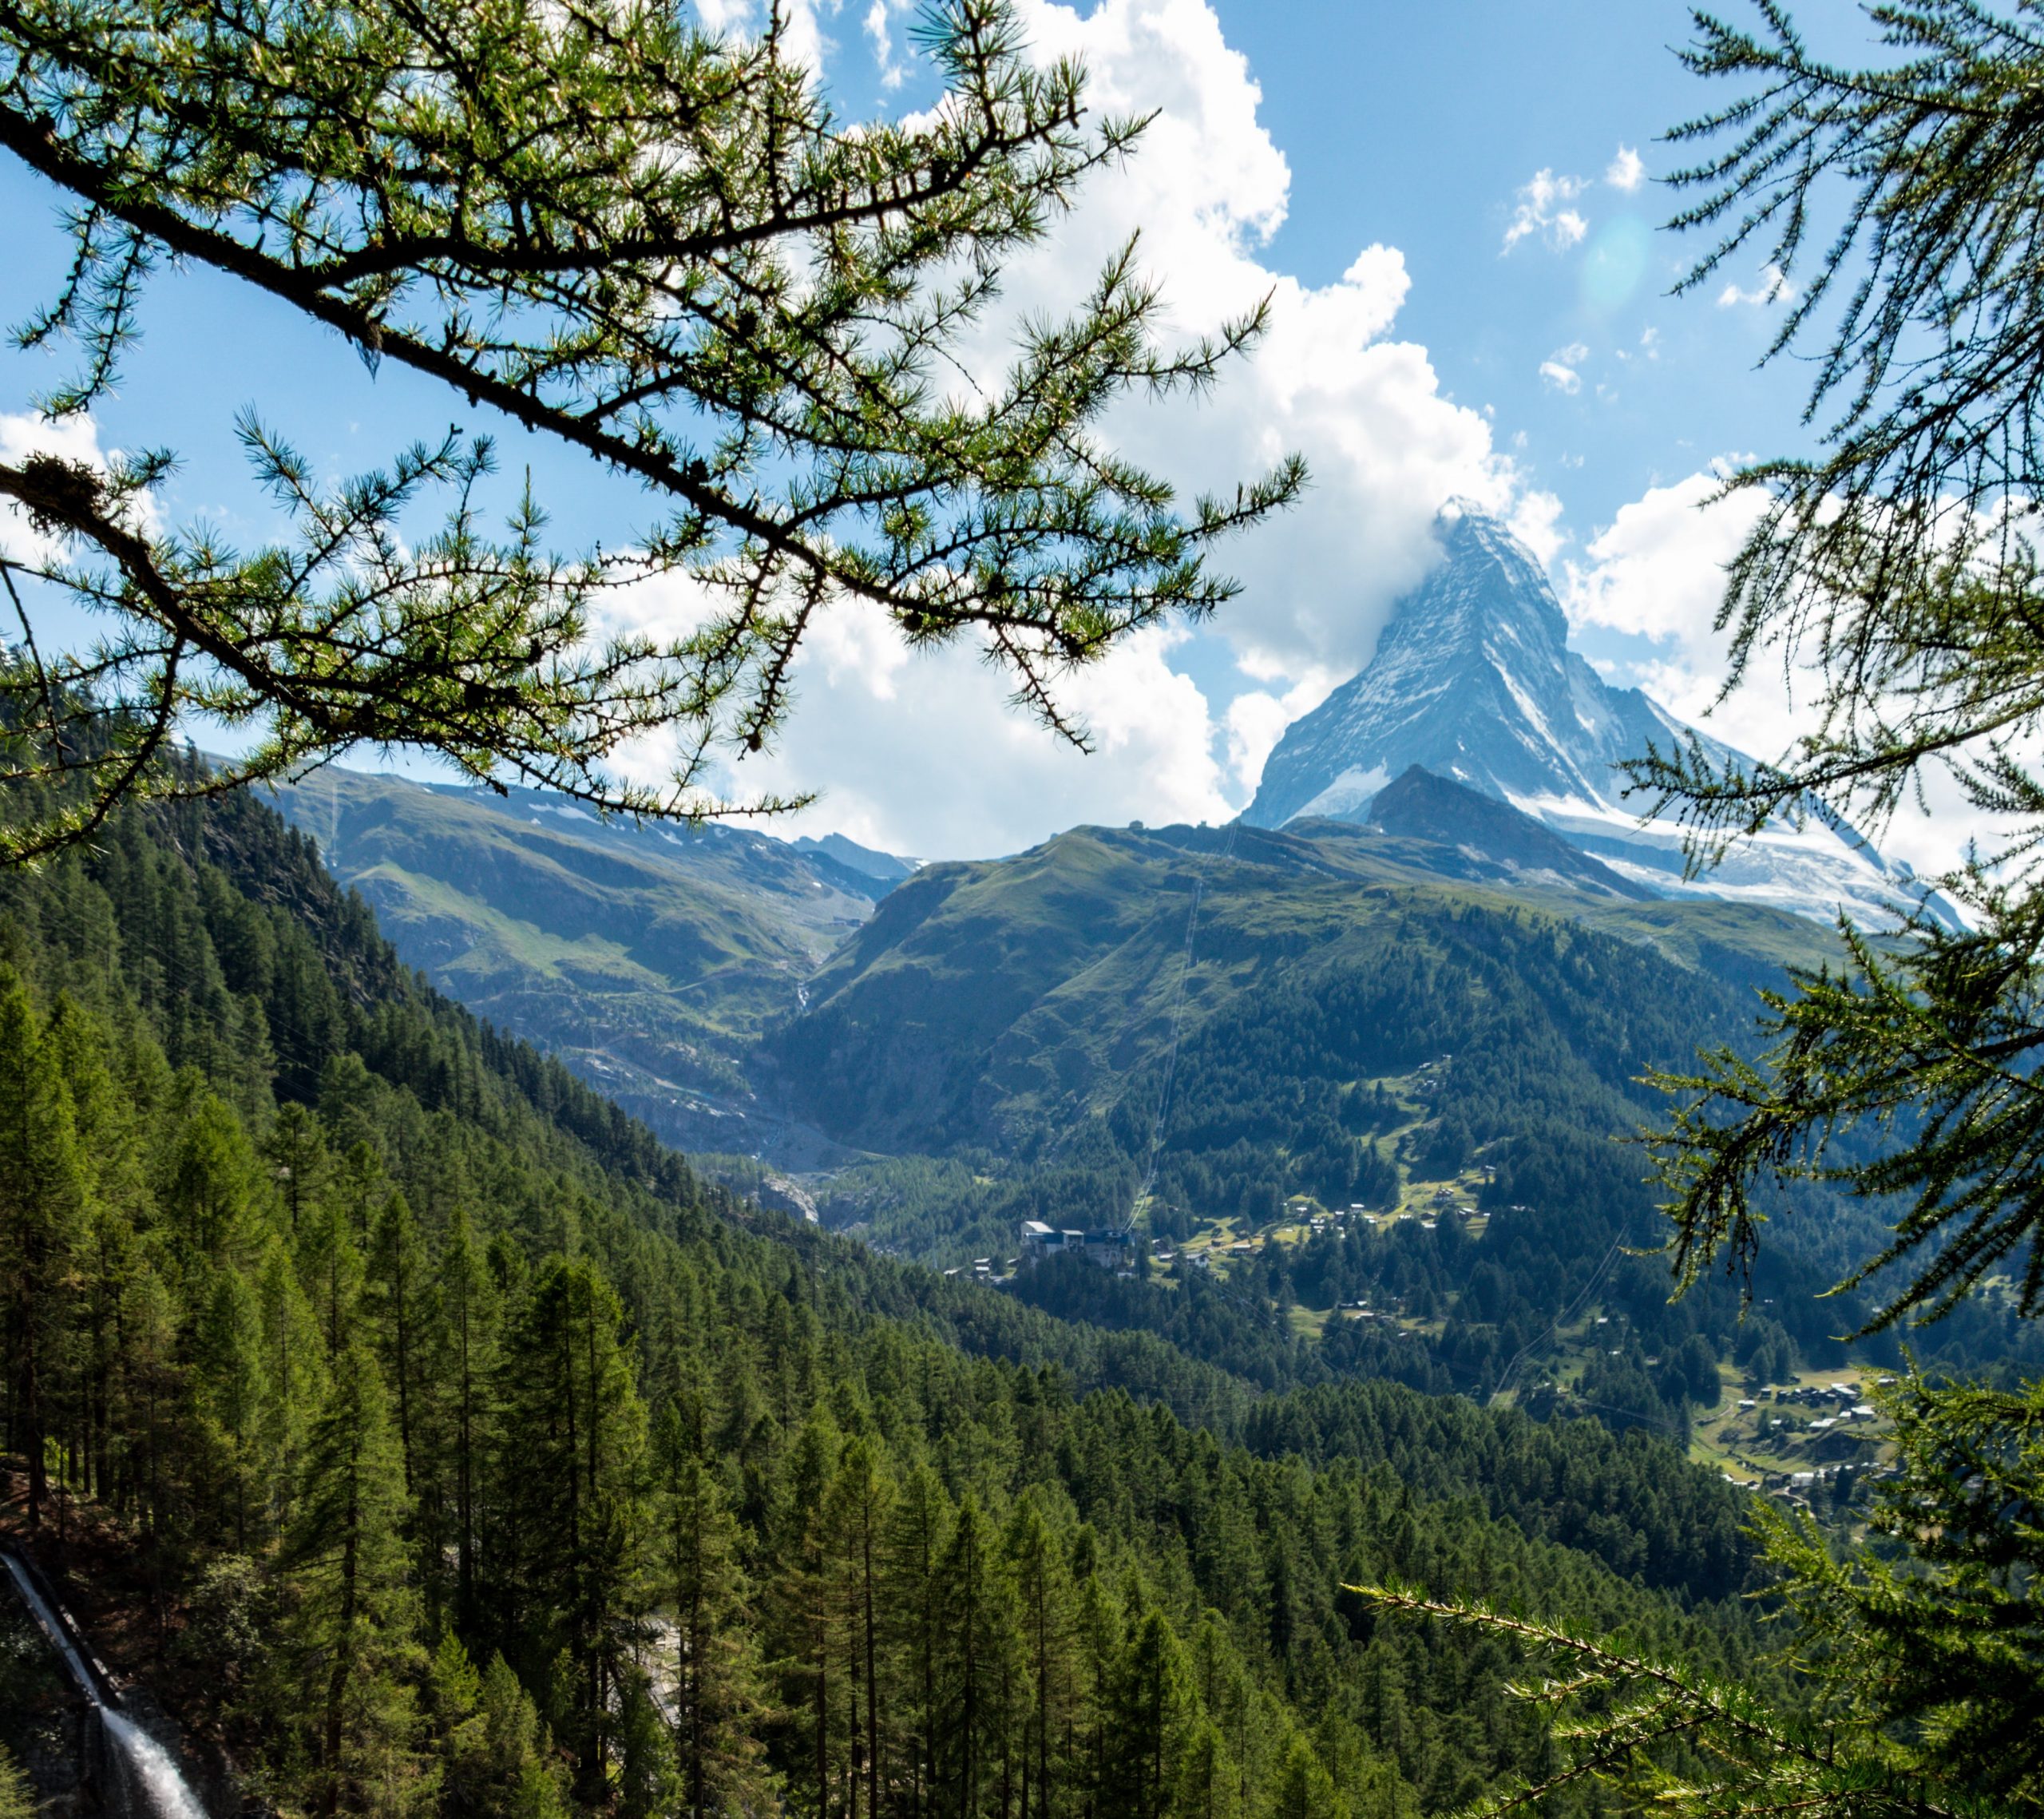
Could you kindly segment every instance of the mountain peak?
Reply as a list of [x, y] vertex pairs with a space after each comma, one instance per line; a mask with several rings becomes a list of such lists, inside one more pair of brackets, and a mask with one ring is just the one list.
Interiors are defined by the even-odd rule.
[[[1501, 524], [1472, 505], [1456, 501], [1436, 521], [1443, 559], [1395, 608], [1369, 664], [1287, 729], [1270, 756], [1244, 822], [1273, 828], [1308, 815], [1361, 822], [1385, 786], [1416, 767], [1518, 808], [1631, 881], [1660, 895], [1700, 894], [1758, 902], [1829, 919], [1842, 905], [1860, 917], [1888, 917], [1898, 900], [1919, 894], [1905, 868], [1890, 866], [1849, 826], [1817, 814], [1802, 828], [1769, 828], [1700, 881], [1686, 877], [1680, 830], [1662, 822], [1641, 825], [1639, 805], [1626, 802], [1625, 762], [1696, 735], [1638, 691], [1611, 688], [1568, 643], [1568, 623], [1539, 560]], [[1705, 750], [1734, 756], [1707, 738]]]
[[1413, 765], [1506, 799], [1555, 795], [1617, 795], [1621, 787], [1613, 766], [1668, 729], [1643, 697], [1610, 690], [1567, 645], [1567, 623], [1543, 571], [1530, 551], [1495, 519], [1466, 506], [1444, 512], [1436, 524], [1444, 558], [1396, 607], [1369, 665], [1289, 730], [1271, 756], [1246, 820], [1274, 826], [1304, 814], [1351, 818], [1394, 776]]
[[1467, 571], [1483, 565], [1496, 569], [1531, 611], [1566, 640], [1566, 620], [1543, 566], [1530, 549], [1498, 520], [1474, 505], [1452, 501], [1436, 518], [1435, 534], [1443, 549], [1446, 567]]

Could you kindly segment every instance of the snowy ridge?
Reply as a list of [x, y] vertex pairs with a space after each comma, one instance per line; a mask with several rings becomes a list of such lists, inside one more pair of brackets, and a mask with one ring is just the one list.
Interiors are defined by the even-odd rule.
[[1495, 521], [1468, 508], [1450, 507], [1439, 523], [1445, 560], [1396, 608], [1369, 666], [1285, 731], [1243, 820], [1270, 827], [1310, 816], [1364, 822], [1377, 793], [1414, 764], [1512, 804], [1630, 880], [1662, 896], [1697, 895], [1759, 904], [1829, 921], [1842, 908], [1868, 923], [1887, 923], [1924, 892], [1908, 866], [1888, 862], [1849, 825], [1816, 803], [1801, 827], [1779, 825], [1735, 847], [1720, 866], [1699, 879], [1684, 878], [1681, 830], [1670, 820], [1641, 824], [1639, 804], [1625, 799], [1622, 762], [1699, 736], [1710, 753], [1739, 755], [1683, 724], [1638, 690], [1613, 688], [1567, 643], [1567, 621], [1536, 558]]

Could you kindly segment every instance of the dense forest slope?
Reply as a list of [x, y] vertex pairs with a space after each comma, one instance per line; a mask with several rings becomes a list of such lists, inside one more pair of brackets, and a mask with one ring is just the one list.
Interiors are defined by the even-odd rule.
[[1150, 1336], [1079, 1327], [739, 1203], [533, 1048], [497, 1035], [399, 966], [362, 900], [336, 888], [307, 842], [248, 799], [113, 826], [101, 850], [0, 879], [0, 1286], [15, 1492], [34, 1517], [112, 1523], [156, 1606], [122, 1664], [156, 1681], [283, 1810], [542, 1815], [567, 1812], [1312, 1816], [1445, 1810], [1545, 1752], [1539, 1714], [1504, 1696], [1512, 1659], [1495, 1641], [1373, 1623], [1340, 1585], [1388, 1575], [1541, 1607], [1728, 1666], [1752, 1654], [1739, 1497], [1658, 1441], [1333, 1380], [1274, 1399]]

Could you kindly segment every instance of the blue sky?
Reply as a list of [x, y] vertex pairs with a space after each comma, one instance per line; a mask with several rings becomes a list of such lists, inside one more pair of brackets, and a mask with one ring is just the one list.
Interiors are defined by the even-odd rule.
[[[1182, 323], [1196, 328], [1266, 287], [1279, 292], [1279, 325], [1258, 363], [1198, 414], [1129, 418], [1129, 445], [1190, 485], [1227, 478], [1302, 446], [1319, 478], [1296, 521], [1229, 552], [1246, 592], [1214, 628], [1151, 644], [1073, 685], [1102, 749], [1082, 761], [1001, 709], [1000, 691], [971, 652], [907, 660], [880, 627], [848, 614], [805, 667], [798, 715], [780, 751], [732, 777], [735, 787], [822, 785], [825, 799], [803, 824], [930, 856], [1011, 850], [1077, 820], [1222, 816], [1245, 799], [1277, 728], [1364, 660], [1390, 600], [1424, 569], [1430, 512], [1452, 490], [1483, 497], [1536, 542], [1593, 659], [1691, 713], [1709, 698], [1713, 569], [1737, 528], [1695, 513], [1713, 458], [1797, 446], [1803, 374], [1792, 362], [1754, 371], [1775, 318], [1758, 268], [1737, 269], [1683, 299], [1666, 294], [1696, 247], [1658, 231], [1672, 200], [1654, 181], [1679, 159], [1658, 136], [1709, 99], [1670, 51], [1689, 34], [1687, 10], [1662, 0], [1444, 0], [1427, 6], [1216, 0], [1027, 1], [1039, 42], [1085, 55], [1107, 101], [1166, 110], [1134, 167], [1101, 180], [1053, 256], [1015, 274], [1016, 305], [1048, 303], [1131, 224]], [[252, 540], [262, 525], [232, 443], [233, 412], [250, 402], [330, 471], [357, 469], [454, 420], [499, 430], [508, 466], [532, 463], [564, 541], [599, 535], [615, 548], [641, 518], [639, 498], [388, 366], [373, 378], [336, 339], [207, 273], [168, 272], [157, 280], [124, 385], [93, 426], [101, 446], [174, 446], [186, 461], [164, 501], [173, 518], [206, 512]], [[904, 55], [900, 0], [821, 0], [799, 16], [845, 113], [913, 106], [928, 91]], [[0, 313], [16, 320], [50, 291], [64, 257], [49, 196], [15, 168], [0, 165], [0, 212], [14, 231], [0, 277]], [[51, 372], [38, 358], [0, 355], [0, 433], [22, 440], [30, 396]], [[1856, 9], [1826, 0], [1797, 10], [1814, 40], [1848, 55], [1867, 43]], [[1777, 710], [1760, 699], [1719, 722], [1728, 738], [1780, 725]], [[745, 0], [712, 0], [707, 11], [743, 26]]]
[[[1703, 93], [1669, 49], [1688, 36], [1687, 9], [1651, 0], [1453, 0], [1432, 6], [1299, 7], [1222, 0], [1217, 9], [1230, 41], [1246, 52], [1263, 93], [1262, 118], [1293, 164], [1291, 211], [1269, 248], [1271, 259], [1316, 282], [1333, 275], [1357, 248], [1379, 240], [1403, 251], [1414, 287], [1398, 327], [1429, 348], [1450, 396], [1495, 408], [1501, 429], [1525, 437], [1527, 466], [1564, 501], [1571, 523], [1586, 529], [1659, 480], [1681, 476], [1709, 455], [1793, 434], [1796, 415], [1792, 376], [1753, 371], [1769, 326], [1761, 313], [1666, 295], [1696, 247], [1658, 230], [1671, 196], [1650, 180], [1628, 194], [1597, 181], [1623, 146], [1639, 157], [1650, 179], [1676, 168], [1680, 149], [1656, 142], [1666, 127], [1697, 109]], [[1563, 247], [1536, 234], [1502, 250], [1523, 188], [1541, 172], [1590, 182], [1571, 203], [1587, 224], [1584, 239]], [[1539, 371], [1557, 351], [1575, 346], [1580, 390], [1561, 390]], [[1651, 331], [1660, 358], [1639, 359], [1640, 339]]]

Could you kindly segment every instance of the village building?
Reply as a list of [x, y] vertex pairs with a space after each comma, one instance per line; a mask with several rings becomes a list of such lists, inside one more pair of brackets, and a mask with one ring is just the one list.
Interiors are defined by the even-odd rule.
[[1132, 1236], [1127, 1230], [1061, 1230], [1036, 1220], [1024, 1220], [1020, 1226], [1021, 1262], [1024, 1263], [1065, 1256], [1080, 1257], [1103, 1268], [1120, 1269], [1128, 1263]]

